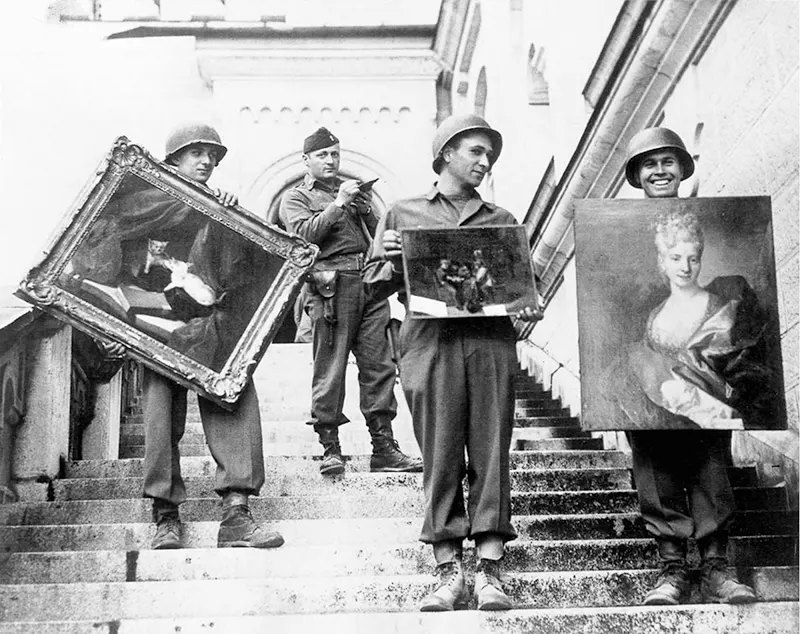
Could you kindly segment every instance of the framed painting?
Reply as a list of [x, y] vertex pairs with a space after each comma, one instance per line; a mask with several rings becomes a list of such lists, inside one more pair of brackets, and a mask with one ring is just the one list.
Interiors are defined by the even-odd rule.
[[511, 316], [526, 306], [539, 306], [525, 227], [518, 225], [500, 225], [485, 227], [406, 229], [401, 231], [404, 272], [409, 311], [417, 318], [443, 318]]
[[770, 201], [769, 197], [724, 197], [714, 198], [623, 200], [584, 200], [577, 202], [574, 221], [582, 401], [582, 426], [588, 430], [736, 429], [745, 430], [785, 429], [787, 424]]
[[222, 206], [208, 188], [187, 178], [124, 137], [119, 137], [64, 219], [44, 253], [19, 285], [15, 294], [90, 335], [124, 344], [130, 355], [157, 372], [228, 408], [236, 401], [298, 293], [305, 275], [317, 256], [318, 248], [265, 222], [243, 208]]

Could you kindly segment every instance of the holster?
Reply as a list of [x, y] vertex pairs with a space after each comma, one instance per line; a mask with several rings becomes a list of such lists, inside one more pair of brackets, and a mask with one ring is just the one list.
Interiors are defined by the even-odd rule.
[[334, 296], [336, 294], [339, 272], [334, 270], [326, 270], [324, 271], [313, 271], [309, 273], [307, 280], [313, 291], [320, 295], [323, 299], [323, 316], [326, 322], [332, 325], [337, 321]]

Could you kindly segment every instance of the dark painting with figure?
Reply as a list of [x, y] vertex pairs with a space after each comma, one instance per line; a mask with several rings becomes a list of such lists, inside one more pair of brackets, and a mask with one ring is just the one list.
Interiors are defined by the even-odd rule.
[[414, 316], [423, 318], [500, 316], [513, 315], [526, 306], [537, 306], [538, 304], [525, 227], [509, 225], [452, 229], [405, 229], [401, 234], [409, 310]]
[[65, 289], [215, 371], [221, 370], [283, 264], [282, 258], [263, 250], [237, 233], [133, 174], [127, 174], [62, 272], [59, 280]]
[[785, 429], [787, 425], [770, 202], [768, 197], [715, 198], [627, 200], [583, 200], [576, 203], [575, 238], [583, 428], [593, 430], [672, 429]]
[[235, 403], [298, 293], [319, 249], [303, 240], [271, 226], [238, 205], [223, 205], [207, 187], [190, 179], [124, 137], [119, 137], [63, 220], [43, 256], [19, 286], [16, 294], [95, 338], [120, 342], [129, 354], [152, 369], [226, 407]]

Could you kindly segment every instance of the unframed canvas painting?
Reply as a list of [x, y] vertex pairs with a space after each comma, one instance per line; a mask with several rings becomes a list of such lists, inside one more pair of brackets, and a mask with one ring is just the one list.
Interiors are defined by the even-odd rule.
[[576, 205], [575, 236], [583, 428], [591, 430], [674, 429], [786, 429], [786, 420], [770, 201], [768, 197], [641, 200], [583, 200]]

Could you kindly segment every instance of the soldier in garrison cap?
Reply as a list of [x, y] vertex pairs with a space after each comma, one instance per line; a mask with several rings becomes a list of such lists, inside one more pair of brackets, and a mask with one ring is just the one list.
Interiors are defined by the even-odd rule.
[[421, 460], [403, 454], [393, 436], [392, 421], [396, 417], [397, 405], [394, 393], [396, 367], [391, 358], [386, 332], [391, 317], [387, 300], [374, 301], [365, 296], [360, 274], [378, 220], [371, 206], [371, 192], [359, 189], [359, 180], [339, 178], [340, 158], [340, 142], [327, 128], [321, 127], [303, 141], [303, 159], [307, 172], [303, 182], [285, 194], [280, 203], [280, 218], [288, 229], [320, 247], [319, 258], [303, 291], [303, 310], [310, 316], [314, 359], [312, 389], [311, 421], [324, 451], [320, 471], [324, 476], [344, 473], [344, 462], [339, 441], [338, 426], [349, 422], [343, 413], [347, 361], [351, 350], [357, 361], [361, 408], [372, 440], [371, 472], [417, 472], [422, 470]]
[[[728, 568], [728, 529], [737, 510], [727, 470], [727, 456], [730, 450], [731, 431], [713, 430], [636, 431], [627, 432], [632, 451], [633, 471], [642, 515], [648, 532], [655, 537], [662, 568], [656, 583], [644, 598], [644, 605], [675, 605], [688, 594], [687, 543], [689, 537], [696, 539], [701, 557], [700, 591], [707, 601], [723, 603], [750, 603], [757, 600], [752, 588], [738, 581]], [[628, 184], [643, 191], [646, 199], [677, 198], [680, 184], [694, 173], [695, 165], [680, 136], [668, 128], [652, 127], [639, 131], [629, 142], [625, 171]], [[657, 243], [659, 247], [659, 267], [665, 272], [672, 269], [675, 303], [682, 314], [692, 314], [691, 306], [701, 306], [700, 317], [690, 335], [719, 308], [720, 297], [696, 286], [702, 255], [702, 231], [695, 215], [682, 214], [660, 221]], [[676, 321], [670, 318], [657, 320], [659, 312], [666, 308], [666, 303], [656, 308], [648, 320], [648, 348], [672, 355], [660, 342]], [[679, 344], [675, 336], [670, 332], [670, 348]], [[667, 356], [670, 363], [684, 364]], [[697, 348], [693, 354], [704, 356]]]
[[[468, 602], [462, 559], [463, 540], [475, 540], [477, 563], [474, 593], [479, 610], [507, 610], [512, 605], [500, 582], [500, 568], [505, 543], [517, 537], [511, 522], [511, 496], [509, 459], [514, 407], [513, 378], [516, 366], [515, 336], [526, 336], [541, 313], [536, 307], [527, 307], [516, 316], [523, 325], [517, 333], [508, 316], [453, 319], [405, 319], [399, 332], [402, 385], [411, 411], [415, 433], [423, 453], [425, 504], [421, 541], [432, 545], [438, 583], [421, 604], [421, 611], [449, 611]], [[427, 227], [471, 227], [516, 224], [513, 214], [481, 199], [476, 190], [496, 161], [502, 149], [502, 136], [478, 115], [453, 115], [440, 124], [433, 141], [433, 169], [440, 178], [427, 194], [394, 203], [378, 224], [373, 251], [363, 274], [369, 294], [377, 298], [399, 291], [405, 304], [400, 229]], [[467, 509], [461, 481], [469, 473], [469, 500]]]

